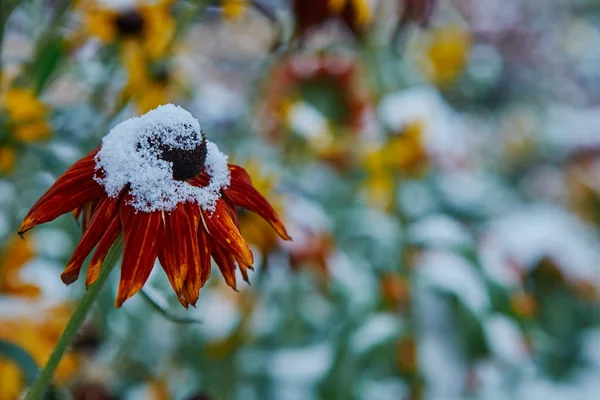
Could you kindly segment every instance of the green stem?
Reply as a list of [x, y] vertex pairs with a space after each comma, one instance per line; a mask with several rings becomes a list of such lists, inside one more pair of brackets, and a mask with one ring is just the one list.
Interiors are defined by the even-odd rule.
[[43, 399], [48, 387], [51, 383], [54, 373], [65, 353], [76, 336], [82, 324], [85, 320], [93, 304], [97, 298], [103, 286], [116, 264], [121, 255], [123, 243], [120, 236], [111, 248], [103, 264], [103, 266], [96, 282], [90, 286], [79, 303], [67, 325], [61, 335], [49, 359], [25, 397], [25, 400], [36, 400]]

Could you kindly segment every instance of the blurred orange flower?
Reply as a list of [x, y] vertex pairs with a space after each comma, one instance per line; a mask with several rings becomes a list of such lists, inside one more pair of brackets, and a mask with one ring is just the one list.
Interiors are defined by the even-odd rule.
[[31, 242], [26, 242], [15, 238], [8, 243], [0, 254], [0, 293], [4, 295], [11, 295], [32, 298], [39, 296], [41, 292], [40, 288], [35, 285], [29, 283], [23, 282], [20, 276], [21, 270], [26, 263], [35, 256], [35, 251]]
[[[42, 320], [31, 317], [23, 317], [16, 319], [5, 319], [0, 321], [0, 339], [14, 344], [24, 349], [36, 362], [40, 366], [45, 364], [69, 319], [72, 311], [71, 305], [64, 304], [46, 311]], [[25, 389], [25, 383], [19, 366], [8, 360], [0, 358], [0, 400], [13, 400], [18, 398], [21, 391]], [[79, 362], [79, 356], [69, 351], [60, 363], [55, 375], [55, 382], [59, 385], [63, 385], [77, 374]]]
[[[370, 98], [361, 78], [361, 67], [353, 55], [319, 53], [321, 54], [300, 54], [285, 58], [274, 67], [269, 81], [263, 92], [264, 99], [259, 108], [259, 119], [265, 133], [270, 140], [282, 143], [293, 152], [298, 152], [298, 140], [321, 158], [343, 167], [356, 149], [356, 137], [364, 132], [372, 108]], [[286, 131], [294, 133], [294, 137], [284, 136]]]

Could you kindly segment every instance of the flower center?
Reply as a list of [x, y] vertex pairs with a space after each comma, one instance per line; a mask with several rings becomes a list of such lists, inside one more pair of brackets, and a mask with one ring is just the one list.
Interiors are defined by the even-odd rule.
[[[172, 163], [173, 167], [173, 179], [180, 181], [185, 181], [194, 177], [201, 172], [206, 160], [207, 154], [207, 144], [204, 135], [201, 133], [194, 132], [191, 137], [191, 141], [198, 144], [195, 147], [181, 146], [185, 148], [180, 148], [168, 145], [162, 143], [158, 144], [159, 157], [164, 160]], [[190, 137], [185, 141], [190, 142]]]
[[[207, 153], [207, 142], [202, 132], [188, 132], [183, 136], [176, 136], [178, 139], [175, 144], [171, 143], [167, 144], [160, 135], [154, 135], [145, 138], [146, 145], [138, 143], [138, 151], [144, 147], [152, 149], [159, 158], [172, 164], [173, 179], [179, 181], [185, 181], [194, 177], [200, 173], [206, 161]], [[192, 130], [191, 124], [183, 126], [188, 130]], [[171, 134], [172, 128], [166, 128], [167, 132]]]
[[144, 27], [144, 21], [140, 13], [136, 9], [132, 9], [119, 14], [116, 18], [115, 23], [117, 28], [120, 34], [124, 36], [135, 36], [139, 35], [142, 31]]

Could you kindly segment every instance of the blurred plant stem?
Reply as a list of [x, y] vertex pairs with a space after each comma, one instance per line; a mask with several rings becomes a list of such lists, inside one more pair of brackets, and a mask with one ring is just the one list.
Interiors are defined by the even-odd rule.
[[407, 302], [400, 312], [406, 321], [406, 330], [400, 340], [407, 345], [398, 351], [403, 351], [407, 354], [399, 355], [405, 364], [400, 366], [408, 381], [410, 400], [419, 400], [423, 399], [423, 382], [418, 363], [418, 355], [417, 351], [419, 334], [418, 329], [419, 323], [414, 300], [412, 295], [416, 292], [414, 274], [414, 265], [409, 265], [412, 261], [410, 255], [411, 249], [406, 236], [407, 234], [409, 221], [401, 209], [399, 204], [398, 193], [403, 183], [403, 178], [396, 177], [394, 185], [394, 204], [393, 211], [394, 215], [402, 229], [403, 235], [402, 249], [400, 259], [399, 272], [409, 285], [409, 296]]
[[[20, 2], [20, 0], [0, 0], [0, 56], [2, 53], [2, 49], [4, 36], [6, 28], [6, 23], [9, 17], [14, 10]], [[0, 72], [2, 69], [2, 63], [0, 63]]]
[[104, 262], [97, 280], [85, 293], [60, 337], [48, 361], [27, 393], [25, 400], [36, 400], [43, 399], [58, 366], [65, 353], [75, 338], [81, 326], [85, 320], [92, 306], [97, 298], [110, 274], [114, 268], [122, 253], [123, 243], [122, 237], [119, 237], [111, 248]]

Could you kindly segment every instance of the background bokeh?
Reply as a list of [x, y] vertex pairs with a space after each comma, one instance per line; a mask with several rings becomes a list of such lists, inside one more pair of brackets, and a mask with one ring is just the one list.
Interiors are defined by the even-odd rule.
[[279, 211], [294, 241], [281, 243], [265, 223], [250, 214], [240, 215], [240, 228], [254, 251], [257, 269], [237, 293], [228, 287], [215, 269], [195, 309], [182, 309], [161, 270], [156, 268], [144, 290], [118, 309], [113, 306], [118, 277], [116, 272], [56, 375], [54, 397], [81, 399], [285, 399], [597, 399], [600, 392], [600, 315], [597, 310], [600, 269], [600, 2], [596, 0], [298, 0], [294, 1], [188, 0], [1, 0], [0, 13], [0, 400], [16, 399], [47, 358], [84, 288], [80, 280], [66, 289], [58, 277], [82, 234], [75, 220], [67, 215], [36, 229], [22, 242], [15, 233], [25, 213], [67, 167], [99, 144], [103, 135], [118, 122], [168, 102], [183, 105], [199, 120], [207, 137], [250, 173], [256, 186]]

